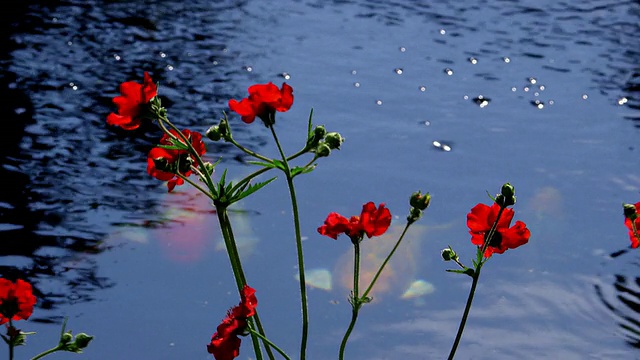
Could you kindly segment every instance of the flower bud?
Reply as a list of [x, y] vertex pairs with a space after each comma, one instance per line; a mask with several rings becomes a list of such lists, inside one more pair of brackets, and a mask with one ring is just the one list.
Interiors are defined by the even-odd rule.
[[[503, 204], [498, 203], [500, 205], [504, 207], [510, 206], [515, 204], [516, 200], [514, 187], [509, 183], [506, 183], [502, 186], [501, 193]], [[499, 194], [496, 198], [496, 203], [497, 199], [501, 196]]]
[[213, 125], [215, 126], [212, 126], [206, 131], [205, 136], [211, 140], [214, 141], [219, 141], [222, 137], [219, 126], [217, 125]]
[[419, 191], [413, 193], [410, 198], [410, 205], [414, 208], [421, 210], [423, 210], [427, 209], [430, 203], [430, 199], [431, 197], [429, 193], [424, 194], [424, 195]]
[[62, 344], [66, 344], [70, 342], [73, 338], [71, 332], [66, 332], [61, 335], [60, 343]]
[[75, 344], [77, 348], [82, 349], [86, 348], [89, 344], [89, 343], [93, 338], [93, 336], [88, 335], [84, 333], [79, 333], [78, 335], [77, 333], [75, 340]]
[[315, 152], [318, 157], [326, 157], [330, 155], [331, 151], [331, 149], [327, 144], [323, 143], [321, 144], [319, 144], [316, 149]]
[[214, 173], [215, 167], [215, 165], [209, 162], [205, 162], [204, 165], [206, 171], [210, 176]]
[[635, 205], [631, 204], [623, 204], [623, 209], [625, 218], [629, 218], [632, 222], [636, 220], [638, 217], [637, 209], [636, 209]]
[[422, 214], [422, 210], [418, 209], [419, 208], [412, 207], [408, 216], [407, 217], [407, 221], [409, 224], [413, 224], [415, 222], [420, 218]]
[[323, 139], [327, 133], [325, 127], [320, 125], [321, 126], [317, 126], [314, 130], [314, 136], [318, 139]]
[[330, 132], [325, 135], [324, 142], [328, 145], [330, 149], [340, 149], [340, 147], [344, 140], [339, 133], [335, 132]]
[[458, 256], [455, 252], [451, 247], [447, 247], [449, 248], [446, 248], [441, 251], [441, 255], [444, 261], [449, 261], [453, 260], [456, 261], [458, 260]]

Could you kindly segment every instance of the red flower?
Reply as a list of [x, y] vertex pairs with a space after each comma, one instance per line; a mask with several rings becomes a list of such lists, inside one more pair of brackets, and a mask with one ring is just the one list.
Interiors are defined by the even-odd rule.
[[[484, 254], [486, 258], [490, 257], [493, 253], [503, 254], [507, 249], [514, 249], [528, 242], [530, 235], [530, 231], [526, 228], [526, 224], [520, 221], [516, 221], [515, 226], [509, 227], [515, 212], [511, 209], [505, 208], [496, 227], [496, 231], [489, 244]], [[494, 203], [491, 207], [484, 204], [477, 204], [467, 216], [467, 224], [472, 235], [471, 242], [480, 247], [484, 245], [485, 239], [496, 219], [501, 206]]]
[[384, 204], [380, 204], [377, 210], [374, 202], [369, 202], [363, 205], [362, 211], [360, 216], [353, 216], [349, 219], [335, 212], [330, 213], [322, 226], [318, 228], [318, 232], [322, 235], [337, 239], [338, 235], [344, 233], [350, 237], [354, 241], [361, 240], [365, 233], [369, 238], [375, 236], [379, 236], [385, 233], [391, 222], [391, 216], [390, 211], [386, 208]]
[[241, 293], [241, 302], [236, 306], [229, 310], [226, 317], [217, 328], [217, 332], [212, 337], [210, 344], [207, 345], [207, 351], [214, 356], [215, 360], [231, 360], [238, 356], [241, 340], [237, 335], [244, 335], [247, 325], [247, 318], [254, 315], [257, 304], [257, 299], [255, 296], [255, 289], [245, 285]]
[[275, 111], [282, 112], [288, 111], [292, 105], [293, 101], [293, 88], [284, 82], [281, 89], [271, 82], [267, 84], [256, 84], [248, 88], [249, 98], [244, 98], [240, 101], [232, 99], [229, 102], [230, 109], [241, 115], [242, 119], [245, 123], [252, 123], [256, 116], [262, 119], [266, 126], [274, 124], [275, 120]]
[[[168, 181], [168, 191], [170, 192], [174, 189], [176, 185], [182, 185], [185, 181], [176, 175], [178, 173], [186, 177], [192, 174], [191, 166], [198, 167], [198, 163], [191, 158], [187, 150], [175, 149], [169, 149], [156, 147], [149, 152], [148, 157], [147, 172], [152, 176], [163, 181]], [[202, 134], [185, 129], [181, 132], [189, 141], [200, 157], [207, 151], [202, 140]], [[160, 141], [160, 145], [170, 146], [173, 145], [169, 136], [165, 133]], [[185, 144], [175, 130], [171, 129], [170, 133], [177, 137], [181, 144]]]
[[[625, 224], [629, 230], [629, 234], [630, 240], [632, 244], [632, 248], [638, 248], [640, 245], [640, 241], [636, 235], [633, 231], [632, 220], [626, 217], [625, 218]], [[635, 220], [636, 230], [640, 231], [640, 216]], [[636, 212], [640, 213], [640, 202], [639, 202], [635, 204], [634, 205], [636, 209]]]
[[27, 282], [19, 279], [14, 283], [4, 278], [0, 278], [0, 324], [6, 323], [10, 320], [27, 320], [32, 314], [36, 299], [32, 292], [32, 286]]
[[107, 124], [119, 126], [126, 130], [133, 130], [138, 128], [141, 123], [141, 111], [144, 106], [149, 103], [151, 99], [157, 96], [157, 87], [153, 82], [148, 73], [144, 71], [144, 83], [142, 84], [132, 81], [125, 82], [120, 85], [120, 91], [122, 95], [113, 98], [113, 103], [118, 106], [118, 114], [112, 113], [107, 116]]

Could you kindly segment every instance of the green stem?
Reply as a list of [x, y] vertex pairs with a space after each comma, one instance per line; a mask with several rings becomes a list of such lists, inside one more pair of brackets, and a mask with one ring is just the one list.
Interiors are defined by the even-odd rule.
[[[12, 336], [8, 334], [10, 339], [9, 344], [9, 359], [12, 360], [13, 360], [14, 356], [14, 341], [13, 336]], [[10, 329], [13, 328], [12, 321], [11, 317], [10, 319], [9, 317], [9, 327]]]
[[352, 315], [350, 323], [341, 342], [339, 353], [339, 360], [343, 360], [347, 342], [354, 327], [358, 317], [359, 310], [362, 305], [362, 299], [359, 295], [359, 279], [360, 257], [360, 248], [359, 243], [361, 239], [357, 239], [357, 240], [353, 242], [354, 246], [354, 273], [353, 290], [350, 301], [352, 306]]
[[[215, 204], [219, 222], [229, 258], [239, 294], [241, 294], [243, 288], [246, 283], [246, 279], [242, 267], [237, 248], [233, 235], [230, 222], [227, 213], [226, 206], [219, 204]], [[257, 360], [263, 359], [261, 350], [259, 340], [256, 336], [252, 335], [252, 341]]]
[[225, 139], [230, 142], [239, 149], [249, 155], [256, 158], [266, 162], [271, 162], [271, 159], [255, 152], [247, 148], [246, 148], [238, 143], [232, 138]]
[[371, 282], [362, 296], [363, 298], [367, 296], [372, 289], [377, 280], [381, 274], [383, 270], [395, 252], [399, 246], [405, 235], [412, 223], [407, 223], [401, 235], [391, 251], [385, 259], [378, 270]]
[[60, 346], [55, 346], [57, 347], [52, 348], [41, 353], [32, 358], [31, 360], [36, 360], [44, 357], [48, 355], [61, 350]]
[[281, 146], [273, 126], [269, 126], [284, 165], [284, 169], [290, 194], [290, 198], [292, 207], [295, 232], [295, 237], [297, 252], [297, 256], [299, 275], [299, 279], [302, 314], [302, 330], [300, 350], [300, 360], [306, 359], [306, 352], [308, 332], [308, 306], [306, 290], [306, 285], [304, 261], [304, 255], [303, 250], [298, 207], [295, 189], [291, 172], [287, 159]]
[[249, 328], [249, 331], [253, 334], [254, 334], [261, 339], [265, 344], [269, 344], [272, 347], [280, 354], [286, 359], [289, 360], [291, 359], [286, 353], [275, 344], [268, 339], [260, 333], [255, 331], [253, 328]]
[[464, 329], [471, 307], [477, 285], [479, 277], [482, 264], [479, 264], [473, 275], [472, 285], [470, 290], [465, 308], [461, 321], [459, 325], [458, 331], [449, 355], [447, 360], [453, 360], [455, 354], [458, 346], [460, 342]]

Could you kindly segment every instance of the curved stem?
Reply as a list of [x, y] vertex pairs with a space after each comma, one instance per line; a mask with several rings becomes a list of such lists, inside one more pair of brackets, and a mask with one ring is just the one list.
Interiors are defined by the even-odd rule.
[[372, 289], [377, 280], [381, 274], [383, 270], [395, 252], [399, 246], [411, 224], [412, 223], [407, 223], [402, 233], [391, 251], [385, 259], [376, 273], [370, 284], [365, 291], [362, 296], [363, 298], [367, 296]]
[[340, 345], [339, 360], [343, 360], [344, 358], [344, 354], [347, 342], [350, 335], [354, 327], [357, 320], [358, 314], [358, 310], [354, 309], [352, 309], [352, 316], [351, 321], [347, 330]]
[[268, 344], [272, 347], [281, 355], [287, 360], [291, 360], [291, 359], [285, 352], [272, 342], [260, 333], [255, 331], [253, 328], [249, 328], [250, 334], [254, 334], [261, 339], [264, 343]]
[[246, 148], [238, 143], [232, 138], [225, 139], [230, 142], [239, 149], [249, 155], [256, 158], [266, 162], [271, 162], [271, 159], [253, 151], [247, 148]]
[[285, 173], [290, 194], [290, 198], [292, 207], [295, 232], [295, 239], [296, 243], [300, 290], [302, 314], [302, 330], [300, 350], [300, 360], [306, 359], [306, 351], [308, 332], [308, 306], [306, 290], [306, 285], [304, 259], [298, 207], [295, 189], [291, 172], [287, 159], [276, 135], [274, 127], [271, 125], [269, 127], [283, 161]]
[[470, 290], [465, 308], [461, 321], [459, 325], [458, 331], [449, 355], [447, 360], [453, 360], [454, 357], [462, 336], [471, 307], [475, 292], [479, 277], [482, 265], [481, 263], [475, 271], [473, 276], [472, 285]]
[[[31, 360], [35, 360], [40, 359], [48, 355], [58, 351], [62, 349], [58, 346], [54, 347], [41, 353], [32, 358]], [[10, 359], [12, 359], [11, 357]]]

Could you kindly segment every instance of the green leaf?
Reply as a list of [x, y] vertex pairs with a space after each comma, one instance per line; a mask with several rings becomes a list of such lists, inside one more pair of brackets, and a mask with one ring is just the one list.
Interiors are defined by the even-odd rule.
[[237, 194], [233, 196], [232, 202], [236, 202], [243, 199], [248, 196], [254, 193], [276, 179], [276, 177], [274, 177], [266, 181], [250, 185], [248, 187], [246, 190], [236, 193]]
[[274, 167], [275, 167], [283, 171], [287, 171], [286, 170], [285, 164], [281, 161], [276, 159], [271, 160], [273, 161]]
[[266, 162], [256, 161], [247, 161], [247, 163], [260, 166], [271, 169], [276, 167], [275, 164]]
[[308, 173], [314, 170], [316, 166], [314, 165], [306, 167], [293, 167], [295, 168], [291, 169], [291, 173], [292, 177], [294, 177], [300, 174], [303, 174]]
[[463, 269], [448, 269], [445, 271], [449, 272], [463, 274], [465, 274], [471, 277], [473, 277], [475, 272], [474, 271], [474, 270], [470, 268], [467, 268]]
[[307, 136], [312, 136], [312, 128], [313, 108], [311, 108], [309, 117], [308, 122], [308, 132], [306, 133], [310, 134]]
[[173, 145], [164, 145], [158, 144], [160, 145], [156, 145], [156, 147], [168, 150], [183, 150], [183, 148]]

